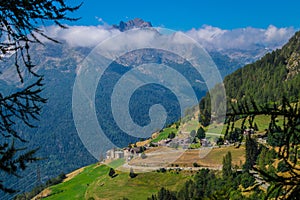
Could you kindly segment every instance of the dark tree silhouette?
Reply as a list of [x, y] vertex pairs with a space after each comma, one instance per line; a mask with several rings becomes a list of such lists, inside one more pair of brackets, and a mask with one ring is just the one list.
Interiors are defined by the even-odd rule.
[[109, 175], [112, 179], [114, 177], [116, 173], [114, 169], [112, 168], [110, 168], [108, 176]]
[[199, 139], [204, 139], [206, 136], [205, 130], [201, 127], [197, 130], [196, 138], [197, 137]]
[[129, 176], [130, 178], [134, 178], [138, 175], [135, 173], [134, 172], [134, 171], [131, 167], [130, 170]]
[[230, 150], [223, 158], [223, 160], [222, 164], [223, 164], [222, 168], [223, 178], [226, 179], [224, 178], [229, 178], [233, 175], [232, 168], [232, 158]]
[[163, 187], [159, 190], [159, 191], [157, 195], [153, 195], [149, 198], [146, 199], [150, 200], [177, 200], [175, 193], [168, 190]]
[[256, 162], [258, 155], [258, 145], [255, 139], [251, 137], [251, 133], [249, 132], [246, 136], [246, 140], [245, 144], [246, 148], [246, 156], [245, 154], [246, 160], [244, 166], [243, 164], [243, 168], [246, 172], [247, 171], [251, 170], [256, 163]]
[[[241, 130], [250, 129], [254, 128], [255, 117], [261, 115], [269, 116], [270, 118], [269, 127], [266, 132], [267, 136], [280, 141], [269, 144], [261, 144], [265, 148], [275, 150], [277, 155], [277, 160], [280, 160], [280, 165], [284, 165], [285, 174], [278, 173], [271, 170], [274, 163], [269, 164], [269, 170], [260, 167], [251, 162], [251, 169], [252, 169], [260, 173], [264, 180], [270, 184], [266, 198], [287, 199], [296, 199], [299, 197], [300, 189], [300, 153], [299, 149], [300, 141], [300, 103], [290, 103], [284, 96], [281, 103], [268, 104], [260, 106], [257, 105], [254, 100], [239, 103], [235, 106], [232, 106], [232, 112], [227, 114], [227, 126], [226, 135], [235, 128], [235, 123], [238, 119], [242, 120], [241, 126]], [[242, 130], [240, 134], [243, 134]], [[254, 138], [250, 139], [254, 141]]]
[[[46, 103], [46, 99], [41, 96], [43, 85], [42, 81], [43, 77], [34, 68], [34, 64], [31, 59], [30, 52], [30, 46], [33, 44], [42, 44], [41, 38], [45, 38], [54, 42], [58, 42], [55, 39], [48, 37], [41, 27], [46, 22], [50, 22], [54, 23], [62, 28], [66, 28], [61, 21], [73, 21], [77, 18], [69, 18], [67, 14], [77, 10], [80, 6], [71, 7], [67, 5], [64, 0], [0, 0], [0, 62], [5, 63], [8, 56], [13, 56], [15, 68], [20, 80], [24, 87], [18, 91], [13, 93], [4, 95], [3, 91], [0, 91], [0, 170], [12, 175], [18, 176], [18, 170], [24, 170], [29, 162], [39, 160], [35, 156], [37, 149], [29, 150], [25, 147], [21, 148], [16, 147], [15, 142], [17, 140], [24, 143], [26, 142], [18, 133], [15, 126], [23, 123], [30, 128], [35, 127], [33, 121], [38, 120], [41, 110], [43, 104]], [[11, 193], [16, 191], [12, 188], [7, 188], [4, 184], [4, 180], [0, 180], [0, 190]]]

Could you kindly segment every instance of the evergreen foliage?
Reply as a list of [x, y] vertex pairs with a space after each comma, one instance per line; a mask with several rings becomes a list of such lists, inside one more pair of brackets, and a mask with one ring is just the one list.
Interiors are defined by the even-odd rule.
[[197, 131], [196, 136], [199, 140], [200, 138], [200, 140], [205, 138], [206, 134], [205, 135], [205, 131], [201, 126]]
[[243, 167], [244, 169], [244, 170], [248, 171], [251, 170], [256, 163], [257, 158], [258, 154], [258, 145], [255, 139], [251, 138], [251, 134], [247, 135], [246, 136], [246, 161]]
[[[73, 21], [78, 19], [70, 18], [66, 15], [70, 12], [76, 11], [81, 6], [72, 7], [68, 6], [64, 0], [59, 0], [51, 1], [45, 0], [35, 1], [13, 0], [2, 0], [0, 3], [0, 35], [1, 39], [6, 38], [6, 40], [0, 42], [0, 62], [6, 62], [5, 57], [12, 54], [15, 60], [14, 64], [16, 68], [16, 73], [24, 87], [18, 91], [4, 96], [2, 89], [0, 92], [0, 137], [5, 138], [1, 140], [0, 149], [0, 170], [10, 175], [18, 176], [18, 170], [24, 170], [28, 162], [32, 162], [38, 160], [35, 156], [37, 149], [29, 150], [25, 147], [21, 148], [17, 148], [15, 144], [15, 140], [21, 143], [27, 142], [16, 130], [16, 125], [23, 124], [31, 128], [35, 127], [33, 121], [38, 120], [42, 106], [47, 101], [41, 95], [43, 85], [42, 81], [43, 79], [42, 75], [38, 74], [34, 71], [34, 67], [29, 50], [32, 44], [42, 44], [40, 37], [56, 42], [55, 40], [47, 36], [42, 29], [37, 26], [46, 22], [53, 22], [62, 28], [67, 28], [61, 24], [61, 20]], [[13, 188], [8, 188], [4, 186], [3, 180], [0, 180], [0, 190], [10, 193], [16, 192]]]
[[135, 178], [137, 176], [136, 172], [135, 174], [133, 168], [130, 168], [129, 178], [130, 177], [131, 178]]
[[114, 169], [112, 168], [111, 167], [108, 174], [112, 179], [114, 177], [116, 173]]
[[223, 178], [229, 178], [233, 175], [232, 168], [232, 158], [230, 150], [223, 158], [223, 164], [222, 168]]
[[[280, 102], [284, 95], [290, 102], [297, 102], [300, 98], [300, 77], [299, 73], [300, 69], [299, 61], [300, 53], [300, 32], [297, 32], [289, 41], [289, 42], [281, 48], [265, 55], [259, 60], [251, 64], [249, 64], [237, 70], [233, 73], [225, 77], [223, 82], [226, 92], [227, 104], [227, 108], [231, 109], [231, 103], [241, 101], [251, 101], [251, 99], [255, 99], [256, 103], [260, 105], [276, 102]], [[217, 100], [211, 99], [208, 92], [205, 97], [201, 99], [199, 106], [200, 112], [199, 121], [205, 126], [209, 125], [211, 116], [210, 112], [214, 114], [215, 111], [211, 111], [211, 103]], [[218, 88], [221, 85], [217, 85], [211, 92], [218, 93]], [[255, 130], [255, 125], [253, 127]], [[220, 107], [221, 105], [216, 106]]]
[[[300, 180], [299, 172], [300, 172], [299, 166], [300, 158], [298, 149], [300, 144], [300, 103], [290, 103], [287, 98], [282, 98], [282, 102], [278, 103], [268, 104], [260, 106], [254, 101], [248, 102], [238, 103], [237, 107], [232, 107], [233, 112], [227, 114], [227, 123], [228, 125], [227, 132], [234, 127], [234, 125], [237, 119], [242, 120], [241, 129], [244, 130], [247, 128], [251, 130], [253, 127], [256, 115], [265, 115], [270, 117], [269, 127], [266, 131], [268, 137], [276, 137], [282, 141], [274, 143], [273, 140], [268, 140], [271, 144], [262, 145], [261, 150], [259, 150], [255, 137], [251, 137], [251, 131], [246, 136], [246, 161], [244, 168], [246, 171], [251, 170], [257, 171], [264, 180], [271, 185], [270, 189], [268, 191], [267, 198], [274, 197], [277, 199], [292, 199], [299, 194], [300, 190], [299, 186]], [[280, 160], [277, 170], [274, 168], [275, 164], [275, 158]], [[276, 172], [283, 171], [289, 174], [288, 176]], [[268, 148], [272, 148], [271, 151], [266, 152]], [[259, 165], [255, 165], [257, 159]], [[246, 121], [249, 126], [246, 128]], [[279, 116], [282, 120], [278, 120]], [[265, 167], [266, 163], [269, 167]], [[274, 154], [275, 151], [276, 157]]]
[[62, 173], [58, 175], [58, 176], [51, 179], [47, 180], [45, 184], [42, 184], [35, 187], [29, 192], [21, 193], [14, 197], [14, 200], [18, 200], [31, 199], [37, 195], [46, 188], [51, 186], [54, 185], [61, 183], [66, 177], [67, 176], [63, 173]]
[[249, 188], [247, 187], [253, 186], [254, 182], [255, 184], [255, 178], [248, 172], [246, 172], [242, 174], [241, 177], [241, 185], [245, 188]]
[[208, 169], [201, 169], [196, 174], [193, 179], [187, 181], [179, 191], [175, 192], [162, 188], [155, 196], [154, 194], [148, 199], [151, 200], [169, 199], [180, 200], [196, 200], [217, 199], [215, 200], [224, 199], [238, 200], [243, 199], [247, 200], [262, 199], [264, 196], [264, 192], [258, 189], [250, 196], [243, 196], [242, 192], [239, 186], [242, 181], [246, 187], [254, 184], [254, 178], [249, 174], [236, 175], [238, 174], [233, 173], [229, 181], [227, 176], [222, 178], [218, 177], [217, 173]]

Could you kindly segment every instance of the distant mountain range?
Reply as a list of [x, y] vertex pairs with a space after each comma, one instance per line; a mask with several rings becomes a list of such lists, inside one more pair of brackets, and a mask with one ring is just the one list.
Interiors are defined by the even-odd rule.
[[[32, 164], [23, 174], [23, 178], [19, 179], [13, 178], [9, 180], [8, 186], [13, 185], [22, 191], [30, 189], [34, 186], [38, 176], [36, 172], [39, 171], [43, 182], [52, 177], [56, 176], [61, 172], [68, 172], [96, 161], [88, 152], [83, 145], [77, 133], [74, 123], [72, 113], [72, 93], [73, 85], [75, 80], [77, 67], [92, 49], [87, 47], [73, 47], [62, 41], [62, 44], [47, 43], [43, 46], [36, 45], [32, 46], [31, 51], [32, 59], [36, 65], [36, 70], [45, 77], [45, 87], [43, 92], [43, 96], [48, 99], [48, 103], [44, 106], [37, 129], [29, 129], [24, 127], [20, 127], [20, 132], [29, 143], [24, 144], [30, 148], [40, 147], [38, 155], [46, 159], [36, 164]], [[263, 47], [256, 50], [252, 50], [251, 54], [246, 54], [233, 49], [230, 53], [231, 57], [223, 52], [213, 51], [209, 52], [223, 77], [233, 72], [247, 63], [253, 60], [253, 55], [261, 55], [265, 50]], [[13, 57], [0, 65], [0, 87], [7, 93], [21, 87], [13, 65]], [[270, 78], [272, 74], [267, 71], [262, 74], [253, 75], [260, 72], [259, 66], [264, 65], [266, 58], [256, 62], [261, 64], [250, 65], [236, 72], [232, 75], [232, 79], [226, 77], [225, 82], [229, 87], [236, 88], [240, 97], [243, 95], [237, 87], [233, 87], [234, 82], [233, 79], [244, 80], [248, 77], [259, 78], [266, 80], [266, 76]], [[295, 63], [298, 62], [297, 51], [293, 55], [286, 52], [290, 47], [284, 47], [285, 53], [280, 53], [281, 63], [289, 62], [289, 68], [285, 68], [286, 77], [280, 76], [282, 82], [291, 79], [298, 73], [298, 69]], [[143, 28], [152, 26], [150, 22], [146, 22], [140, 19], [136, 19], [121, 23], [112, 27], [124, 31], [134, 28]], [[130, 138], [114, 136], [113, 139], [117, 142], [121, 141], [124, 146], [131, 142]], [[203, 97], [207, 91], [207, 88], [199, 88], [199, 98]], [[145, 62], [146, 57], [140, 57], [141, 60], [135, 60], [136, 64]], [[240, 73], [246, 70], [247, 68], [249, 73], [241, 79]], [[274, 60], [278, 52], [266, 55]], [[238, 97], [228, 90], [228, 96], [232, 98]], [[166, 103], [172, 105], [173, 101], [171, 97]], [[170, 120], [176, 120], [176, 116], [172, 116]], [[255, 70], [252, 69], [254, 65], [258, 68]], [[117, 69], [116, 74], [121, 73]], [[237, 85], [243, 86], [242, 82]], [[157, 59], [162, 60], [158, 55]], [[123, 66], [119, 66], [121, 71]], [[287, 71], [290, 70], [289, 77]], [[154, 90], [153, 88], [149, 93]]]

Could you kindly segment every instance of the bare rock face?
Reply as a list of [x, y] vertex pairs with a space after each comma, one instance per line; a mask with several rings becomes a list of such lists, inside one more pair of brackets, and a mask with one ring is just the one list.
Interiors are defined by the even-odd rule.
[[135, 19], [127, 21], [128, 22], [120, 21], [119, 25], [113, 25], [114, 28], [118, 29], [122, 32], [135, 28], [141, 28], [152, 27], [152, 26], [151, 22], [147, 22], [139, 18], [135, 18]]
[[288, 71], [287, 79], [291, 79], [295, 76], [300, 72], [300, 56], [299, 52], [293, 52], [290, 57], [287, 61], [287, 65], [286, 68], [287, 68], [289, 72]]

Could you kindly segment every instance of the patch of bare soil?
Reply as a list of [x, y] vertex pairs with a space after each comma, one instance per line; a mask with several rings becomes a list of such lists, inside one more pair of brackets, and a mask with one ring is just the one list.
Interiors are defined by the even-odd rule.
[[50, 195], [51, 194], [51, 190], [48, 188], [45, 189], [33, 198], [31, 199], [34, 200], [38, 200], [46, 197]]
[[64, 182], [68, 181], [80, 173], [84, 170], [84, 166], [83, 168], [78, 169], [66, 175], [67, 179], [66, 177], [63, 181]]

